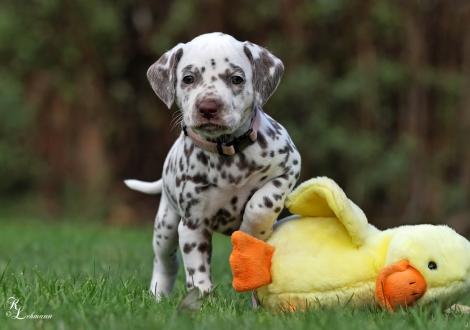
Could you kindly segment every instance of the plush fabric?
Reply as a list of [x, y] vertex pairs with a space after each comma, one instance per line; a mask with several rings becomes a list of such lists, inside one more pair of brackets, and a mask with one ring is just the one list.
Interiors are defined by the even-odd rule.
[[233, 286], [236, 291], [245, 291], [271, 283], [271, 262], [274, 249], [271, 245], [266, 244], [262, 241], [238, 231], [232, 234], [232, 240], [234, 247], [233, 251], [230, 257], [230, 262], [232, 265], [232, 271], [234, 275]]
[[[285, 309], [290, 310], [309, 307], [346, 305], [359, 306], [377, 304], [392, 310], [400, 306], [427, 303], [434, 300], [451, 302], [470, 290], [470, 242], [447, 226], [421, 225], [399, 227], [382, 231], [369, 224], [362, 210], [346, 197], [342, 189], [332, 179], [320, 177], [305, 182], [287, 197], [286, 205], [298, 218], [279, 224], [267, 242], [257, 241], [255, 250], [264, 251], [269, 245], [275, 249], [269, 264], [265, 257], [261, 263], [260, 270], [270, 267], [271, 281], [268, 285], [245, 285], [241, 291], [256, 289], [256, 293], [261, 305], [274, 310]], [[249, 274], [250, 283], [257, 283], [252, 278], [257, 276], [252, 266], [247, 274], [243, 272], [247, 260], [235, 257], [230, 260], [232, 269], [238, 269], [234, 281], [243, 283], [245, 275]], [[237, 234], [232, 239], [235, 245], [232, 257], [244, 249], [240, 242], [249, 237]], [[251, 258], [257, 259], [256, 253], [252, 253]]]

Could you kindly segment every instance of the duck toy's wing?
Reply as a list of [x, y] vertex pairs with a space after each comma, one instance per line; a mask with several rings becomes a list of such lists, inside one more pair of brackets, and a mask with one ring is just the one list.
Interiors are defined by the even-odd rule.
[[357, 246], [361, 246], [365, 241], [370, 229], [367, 219], [364, 213], [358, 206], [348, 199], [343, 190], [332, 180], [326, 177], [317, 177], [304, 182], [295, 189], [286, 199], [286, 206], [291, 213], [306, 217], [336, 217], [344, 226], [351, 237], [353, 243]]

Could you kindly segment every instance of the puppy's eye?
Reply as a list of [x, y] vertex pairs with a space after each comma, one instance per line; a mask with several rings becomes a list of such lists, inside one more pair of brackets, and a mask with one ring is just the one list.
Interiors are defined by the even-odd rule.
[[235, 75], [231, 77], [231, 82], [236, 85], [240, 84], [244, 82], [244, 80], [241, 76]]
[[428, 263], [428, 268], [431, 270], [436, 270], [438, 267], [436, 263], [437, 262], [431, 261]]
[[185, 75], [182, 80], [185, 84], [192, 84], [194, 81], [194, 77], [191, 75]]

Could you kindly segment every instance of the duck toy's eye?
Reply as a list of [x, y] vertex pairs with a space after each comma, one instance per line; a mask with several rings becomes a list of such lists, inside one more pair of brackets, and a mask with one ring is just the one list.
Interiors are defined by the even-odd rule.
[[436, 263], [437, 262], [431, 261], [428, 263], [428, 268], [431, 270], [436, 270], [438, 267]]

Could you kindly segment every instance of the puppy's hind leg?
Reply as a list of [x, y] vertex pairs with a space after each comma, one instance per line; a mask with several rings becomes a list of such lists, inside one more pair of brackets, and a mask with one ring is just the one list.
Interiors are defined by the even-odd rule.
[[155, 222], [153, 236], [154, 264], [152, 277], [150, 286], [150, 290], [158, 300], [163, 296], [168, 295], [173, 289], [178, 269], [177, 249], [178, 245], [178, 224], [181, 218], [169, 203], [165, 194], [162, 194], [160, 203]]

